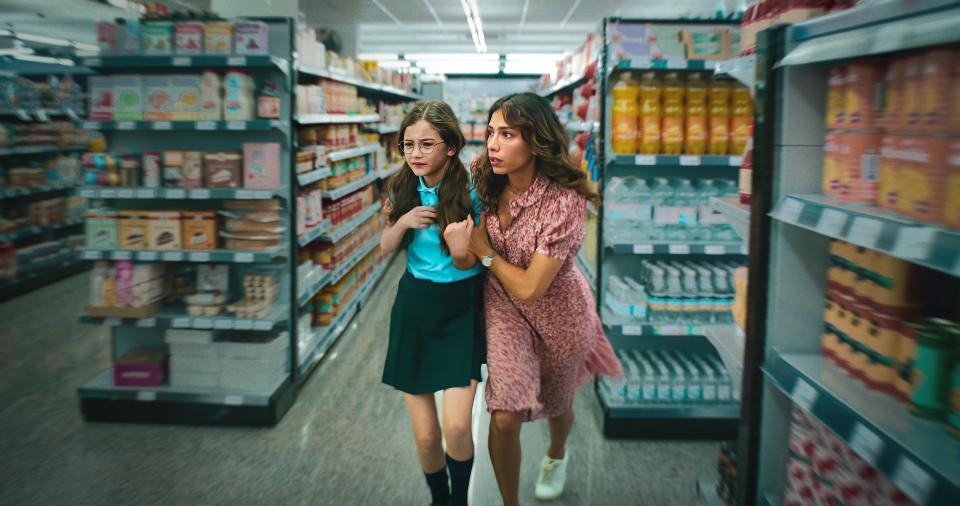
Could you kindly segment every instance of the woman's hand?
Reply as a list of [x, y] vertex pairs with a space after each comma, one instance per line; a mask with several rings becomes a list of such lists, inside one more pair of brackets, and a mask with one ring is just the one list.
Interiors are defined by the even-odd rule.
[[488, 256], [493, 252], [493, 248], [491, 247], [486, 227], [486, 213], [481, 215], [479, 226], [473, 227], [470, 237], [469, 251], [474, 254], [477, 258]]
[[428, 227], [434, 223], [437, 215], [436, 210], [430, 206], [419, 206], [412, 209], [402, 216], [400, 218], [397, 223], [403, 230], [408, 229], [423, 229]]
[[462, 221], [449, 224], [443, 232], [443, 236], [450, 251], [451, 256], [456, 259], [467, 259], [471, 255], [469, 249], [471, 239], [471, 235], [475, 227], [472, 217], [468, 215], [466, 219]]

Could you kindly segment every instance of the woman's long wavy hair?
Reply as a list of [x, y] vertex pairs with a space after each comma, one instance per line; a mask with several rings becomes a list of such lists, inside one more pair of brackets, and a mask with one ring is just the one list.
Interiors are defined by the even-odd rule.
[[[518, 93], [502, 97], [493, 104], [488, 113], [488, 123], [496, 111], [501, 111], [507, 124], [519, 130], [523, 139], [529, 144], [533, 152], [537, 172], [558, 185], [574, 190], [593, 202], [599, 204], [599, 195], [588, 187], [588, 176], [573, 164], [569, 151], [570, 139], [551, 106], [545, 99], [533, 93]], [[495, 174], [489, 160], [489, 155], [486, 148], [471, 168], [479, 197], [488, 211], [493, 213], [497, 209], [499, 198], [507, 183], [507, 176]]]
[[[448, 157], [444, 174], [437, 190], [438, 198], [436, 223], [440, 232], [440, 244], [443, 251], [449, 255], [449, 249], [443, 237], [443, 232], [448, 224], [466, 219], [473, 209], [470, 196], [471, 184], [469, 174], [459, 157], [465, 141], [456, 116], [450, 106], [439, 100], [418, 101], [404, 118], [400, 126], [398, 139], [402, 146], [406, 128], [421, 120], [425, 120], [437, 130], [444, 144], [438, 145], [435, 149], [455, 148], [455, 155]], [[390, 222], [395, 223], [405, 214], [415, 207], [422, 205], [417, 189], [419, 180], [405, 161], [403, 168], [387, 180], [388, 194], [392, 196], [392, 209], [388, 216]], [[407, 246], [412, 239], [412, 230], [404, 235], [403, 245]]]

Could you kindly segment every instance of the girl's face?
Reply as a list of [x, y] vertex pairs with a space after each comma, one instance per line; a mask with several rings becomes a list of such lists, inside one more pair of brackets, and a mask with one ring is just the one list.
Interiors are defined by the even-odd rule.
[[492, 114], [487, 131], [487, 146], [488, 156], [494, 173], [502, 175], [509, 174], [526, 169], [533, 161], [533, 152], [528, 142], [524, 140], [519, 129], [509, 126], [503, 116], [502, 111], [498, 110]]
[[425, 120], [420, 120], [405, 129], [402, 142], [405, 159], [415, 175], [423, 177], [428, 186], [435, 186], [442, 178], [444, 170], [447, 165], [448, 158], [456, 154], [456, 148], [447, 145], [442, 139], [439, 133], [433, 125]]

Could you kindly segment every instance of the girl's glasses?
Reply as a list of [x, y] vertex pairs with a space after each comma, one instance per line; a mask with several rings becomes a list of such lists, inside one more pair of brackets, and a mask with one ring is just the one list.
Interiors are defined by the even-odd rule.
[[421, 153], [425, 155], [431, 154], [435, 149], [437, 145], [445, 143], [443, 141], [439, 142], [429, 141], [424, 141], [420, 143], [408, 142], [401, 143], [399, 148], [406, 154], [412, 154], [416, 148], [419, 147]]

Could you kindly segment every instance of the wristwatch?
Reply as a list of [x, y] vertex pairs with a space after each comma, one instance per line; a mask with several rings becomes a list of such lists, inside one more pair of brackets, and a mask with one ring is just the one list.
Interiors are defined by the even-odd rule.
[[496, 251], [491, 251], [490, 255], [485, 256], [480, 259], [482, 265], [485, 267], [489, 268], [491, 265], [493, 260], [496, 255]]

